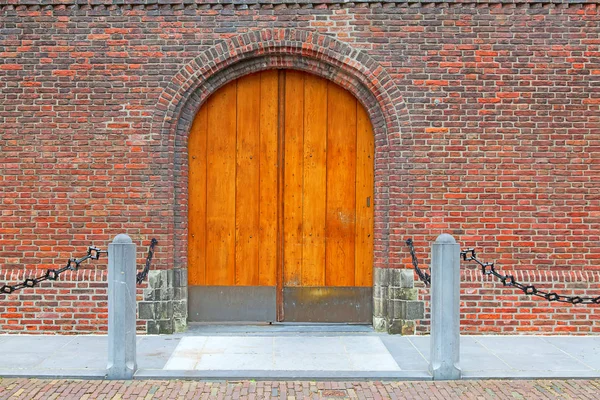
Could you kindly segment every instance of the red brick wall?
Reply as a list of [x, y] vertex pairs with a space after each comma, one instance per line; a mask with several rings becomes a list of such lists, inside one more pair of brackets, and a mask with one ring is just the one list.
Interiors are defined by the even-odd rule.
[[[518, 271], [535, 283], [558, 285], [590, 296], [599, 295], [600, 245], [600, 14], [597, 4], [505, 3], [334, 2], [251, 1], [235, 5], [221, 1], [166, 1], [162, 4], [141, 0], [130, 6], [108, 1], [36, 1], [0, 0], [0, 265], [2, 282], [55, 267], [92, 244], [105, 248], [112, 236], [125, 231], [139, 246], [140, 265], [151, 236], [159, 240], [155, 261], [160, 268], [185, 267], [185, 121], [201, 101], [200, 84], [212, 89], [229, 76], [263, 68], [250, 62], [217, 77], [196, 76], [186, 93], [179, 84], [202, 68], [200, 56], [225, 39], [241, 47], [276, 42], [247, 34], [240, 44], [237, 36], [272, 27], [286, 32], [280, 42], [302, 49], [310, 40], [293, 39], [294, 31], [315, 34], [305, 51], [312, 58], [328, 58], [346, 65], [319, 72], [353, 90], [370, 109], [377, 135], [377, 197], [376, 250], [378, 266], [410, 267], [404, 239], [410, 236], [422, 250], [441, 232], [451, 233], [465, 247], [476, 247], [483, 258]], [[87, 263], [87, 272], [56, 283], [6, 296], [0, 304], [0, 326], [5, 330], [94, 332], [105, 328], [105, 261]], [[599, 306], [568, 306], [529, 300], [488, 283], [467, 279], [473, 271], [466, 271], [463, 331], [474, 333], [550, 332], [593, 332]], [[301, 68], [299, 63], [274, 54], [270, 65]], [[172, 130], [164, 128], [172, 117], [183, 117]], [[179, 99], [191, 106], [179, 111]]]
[[[468, 269], [461, 272], [461, 333], [466, 334], [545, 334], [573, 335], [600, 334], [600, 313], [597, 305], [573, 305], [554, 302], [550, 303], [539, 297], [525, 296], [521, 290], [505, 286], [490, 277], [483, 277], [479, 270]], [[598, 296], [600, 292], [600, 278], [597, 271], [537, 271], [523, 270], [513, 274], [517, 280], [525, 284], [534, 284], [537, 289], [572, 296]], [[419, 288], [419, 297], [425, 300], [425, 319], [419, 322], [415, 332], [419, 334], [429, 333], [430, 303], [429, 289], [419, 282], [415, 286]]]
[[[49, 283], [44, 283], [33, 289], [23, 289], [11, 295], [2, 295], [0, 302], [0, 321], [2, 328], [2, 333], [46, 334], [51, 333], [72, 334], [81, 333], [106, 333], [108, 329], [107, 325], [108, 315], [107, 290], [107, 272], [105, 268], [83, 268], [76, 271], [68, 271], [61, 274], [59, 280]], [[14, 284], [35, 276], [42, 275], [44, 271], [37, 271], [30, 268], [0, 271], [0, 283]], [[146, 332], [145, 321], [141, 320], [136, 322], [138, 331]], [[141, 289], [138, 293], [138, 300], [142, 300]], [[103, 261], [102, 266], [107, 265]]]

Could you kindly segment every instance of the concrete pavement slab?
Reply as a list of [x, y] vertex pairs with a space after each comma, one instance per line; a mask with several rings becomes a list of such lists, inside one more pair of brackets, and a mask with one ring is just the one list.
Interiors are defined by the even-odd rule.
[[582, 337], [545, 337], [544, 340], [569, 355], [575, 358], [586, 366], [596, 370], [600, 370], [600, 337]]
[[341, 336], [332, 337], [308, 336], [270, 336], [250, 337], [232, 336], [202, 337], [183, 337], [164, 369], [171, 370], [185, 369], [208, 370], [243, 370], [276, 371], [280, 370], [327, 371], [399, 371], [400, 369], [378, 336], [345, 337]]
[[21, 352], [34, 352], [40, 354], [54, 353], [73, 340], [75, 336], [42, 335], [5, 335], [0, 342], [0, 353], [9, 353], [18, 350]]
[[26, 352], [10, 353], [4, 352], [2, 356], [2, 367], [0, 371], [17, 369], [27, 369], [34, 368], [38, 365], [42, 363], [47, 358], [47, 354], [40, 353]]
[[2, 363], [0, 366], [0, 373], [7, 369], [13, 369], [17, 370], [37, 368], [41, 364], [47, 359], [55, 354], [59, 355], [67, 344], [73, 340], [73, 336], [44, 336], [37, 335], [33, 336], [29, 335], [5, 335], [0, 342], [0, 354], [2, 354]]
[[388, 353], [388, 350], [381, 340], [386, 336], [375, 337], [359, 336], [339, 336], [339, 339], [347, 352], [360, 354], [364, 353], [379, 354], [384, 353], [382, 354]]
[[[237, 336], [233, 337], [209, 336], [203, 348], [203, 353], [220, 354], [256, 354], [267, 353], [272, 354], [274, 337], [247, 337]], [[185, 341], [189, 338], [184, 338], [181, 340]]]
[[345, 354], [345, 348], [339, 337], [299, 336], [301, 337], [274, 337], [273, 349], [275, 353], [284, 356], [291, 356], [297, 354]]
[[173, 352], [179, 343], [181, 339], [180, 337], [170, 336], [141, 336], [137, 342], [137, 360], [138, 366], [143, 366], [143, 368], [156, 369], [161, 369], [165, 366]]
[[[252, 332], [245, 336], [243, 327], [235, 327], [232, 334], [190, 336], [186, 335], [143, 336], [137, 337], [138, 370], [136, 379], [163, 378], [247, 379], [432, 379], [428, 372], [429, 336], [391, 336], [372, 332], [342, 332], [338, 329], [319, 330], [297, 333], [296, 329], [269, 335], [262, 329], [247, 329]], [[495, 378], [600, 378], [600, 337], [488, 336], [462, 336], [461, 341], [461, 365], [464, 379]], [[0, 366], [0, 376], [19, 376], [104, 378], [107, 359], [107, 337], [102, 335], [76, 336], [0, 335], [0, 350], [3, 355], [3, 362]]]
[[226, 371], [231, 370], [275, 370], [272, 352], [271, 354], [259, 353], [253, 353], [251, 354], [204, 354], [201, 356], [193, 369], [200, 370]]
[[282, 370], [289, 371], [293, 370], [314, 371], [352, 371], [353, 368], [346, 354], [338, 354], [326, 353], [321, 355], [317, 354], [308, 354], [296, 353], [292, 355], [276, 355], [273, 370]]
[[499, 336], [497, 337], [485, 336], [474, 339], [480, 343], [488, 350], [502, 360], [514, 370], [526, 372], [539, 371], [550, 371], [558, 373], [562, 372], [572, 374], [579, 372], [588, 372], [592, 370], [589, 366], [585, 365], [570, 354], [561, 350], [547, 341], [542, 337], [517, 337], [513, 336], [507, 337]]
[[387, 335], [380, 338], [382, 342], [386, 347], [402, 371], [428, 371], [428, 360], [423, 355], [413, 344], [408, 337], [388, 336]]
[[488, 371], [492, 372], [497, 371], [507, 370], [511, 368], [506, 362], [496, 355], [491, 352], [473, 338], [471, 337], [461, 338], [461, 368], [463, 372], [480, 371], [484, 372]]
[[400, 371], [401, 369], [393, 358], [389, 353], [385, 354], [374, 354], [368, 357], [363, 353], [350, 353], [348, 356], [352, 370], [359, 371]]
[[68, 352], [65, 351], [53, 354], [51, 356], [44, 358], [41, 362], [36, 365], [36, 368], [53, 370], [68, 369], [73, 370], [100, 369], [106, 368], [107, 362], [107, 357], [106, 352], [101, 353], [80, 351], [76, 353]]
[[[468, 371], [490, 371], [511, 370], [513, 368], [484, 346], [478, 343], [475, 337], [462, 336], [460, 340], [460, 365], [463, 372]], [[429, 360], [430, 355], [429, 336], [423, 336], [421, 337], [409, 337], [409, 339], [417, 348], [421, 353], [425, 359]]]

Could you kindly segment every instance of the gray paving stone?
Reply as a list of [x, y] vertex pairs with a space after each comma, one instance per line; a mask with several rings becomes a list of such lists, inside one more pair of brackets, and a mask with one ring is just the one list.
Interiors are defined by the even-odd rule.
[[562, 351], [557, 347], [546, 341], [544, 337], [492, 337], [488, 336], [475, 339], [480, 343], [501, 359], [512, 368], [519, 371], [553, 371], [557, 372], [572, 371], [589, 371], [593, 369], [584, 364], [568, 353]]
[[381, 337], [381, 341], [386, 347], [402, 371], [428, 371], [428, 361], [413, 345], [409, 340], [408, 337], [404, 337], [393, 335]]
[[70, 352], [63, 352], [55, 353], [47, 357], [35, 367], [39, 368], [52, 370], [69, 369], [75, 369], [84, 371], [88, 369], [99, 369], [106, 368], [107, 364], [107, 351], [99, 353], [95, 352], [88, 352], [80, 351], [74, 354]]
[[339, 337], [275, 337], [273, 344], [273, 350], [276, 354], [283, 355], [306, 354], [345, 354], [345, 349]]
[[352, 353], [348, 355], [350, 363], [350, 367], [346, 368], [341, 368], [340, 370], [350, 369], [356, 371], [400, 371], [400, 368], [392, 356], [388, 353], [377, 353], [373, 354], [357, 353]]
[[538, 354], [555, 354], [559, 353], [556, 348], [545, 341], [543, 337], [520, 336], [479, 336], [474, 339], [495, 354], [514, 354], [534, 352]]
[[267, 337], [214, 337], [210, 336], [207, 340], [204, 346], [203, 353], [208, 354], [254, 354], [273, 353], [273, 337]]
[[78, 369], [62, 369], [58, 370], [34, 368], [30, 368], [26, 369], [14, 369], [6, 371], [0, 369], [0, 375], [4, 378], [26, 378], [55, 379], [106, 379], [106, 368], [100, 369], [88, 369], [84, 370]]
[[[585, 371], [590, 369], [572, 357], [544, 341], [543, 337], [511, 337], [489, 336], [461, 336], [461, 353], [460, 364], [463, 370], [485, 374], [489, 371], [497, 371], [497, 377], [502, 377], [502, 371], [513, 371], [514, 376], [520, 376], [517, 371]], [[409, 338], [425, 359], [429, 360], [429, 336], [413, 336]], [[541, 360], [546, 360], [554, 365], [547, 365]]]
[[0, 367], [0, 374], [3, 375], [5, 371], [10, 371], [16, 369], [31, 369], [35, 368], [40, 364], [48, 357], [49, 353], [27, 352], [19, 351], [21, 352], [6, 352], [5, 350], [2, 354], [2, 364]]
[[63, 346], [62, 351], [69, 352], [75, 352], [79, 351], [90, 352], [96, 352], [104, 354], [107, 354], [108, 348], [108, 340], [107, 336], [103, 335], [86, 335], [84, 336], [72, 336], [72, 340], [68, 343]]
[[473, 338], [471, 337], [461, 337], [460, 358], [460, 364], [462, 371], [479, 371], [483, 372], [490, 371], [498, 371], [510, 369], [511, 367], [499, 357], [491, 352]]
[[600, 370], [600, 337], [546, 337], [544, 340], [575, 358], [582, 363], [596, 370]]
[[304, 380], [317, 380], [321, 381], [342, 380], [396, 381], [405, 380], [432, 380], [431, 376], [425, 371], [388, 371], [384, 372], [380, 371], [313, 371], [291, 370], [256, 371], [246, 370], [216, 371], [194, 370], [173, 370], [169, 371], [161, 370], [138, 370], [134, 379], [186, 379], [219, 380], [226, 381], [255, 379], [256, 380], [278, 380], [287, 379], [295, 381]]
[[[491, 369], [487, 371], [467, 371], [462, 374], [462, 378], [471, 380], [488, 379], [514, 379], [518, 380], [533, 379], [573, 379], [600, 378], [600, 374], [596, 371], [543, 371], [535, 370], [531, 371], [503, 370], [492, 371]], [[599, 396], [591, 397], [591, 398], [595, 399]], [[506, 386], [510, 386], [509, 381]]]
[[174, 350], [175, 350], [181, 339], [168, 336], [141, 336], [137, 343], [137, 360], [138, 368], [151, 369], [162, 369], [166, 364]]
[[359, 336], [343, 336], [338, 338], [347, 353], [368, 354], [373, 354], [388, 353], [388, 350], [379, 337]]
[[397, 371], [401, 370], [379, 338], [374, 336], [352, 337], [307, 337], [303, 336], [293, 337], [272, 337], [203, 336], [201, 337], [184, 337], [164, 367], [169, 370], [185, 369], [208, 370], [268, 370], [272, 371], [283, 370], [331, 371]]
[[[429, 336], [392, 336], [366, 331], [354, 332], [337, 328], [296, 332], [302, 328], [296, 326], [289, 330], [273, 331], [243, 327], [238, 327], [223, 334], [209, 335], [214, 339], [208, 349], [213, 353], [203, 353], [209, 337], [180, 335], [142, 336], [137, 337], [138, 367], [137, 378], [179, 378], [238, 379], [300, 379], [432, 379], [428, 372]], [[462, 336], [461, 341], [461, 363], [464, 379], [491, 378], [520, 379], [525, 378], [600, 378], [600, 337]], [[101, 335], [79, 336], [62, 336], [2, 335], [0, 339], [0, 350], [3, 355], [0, 376], [17, 376], [102, 378], [106, 373], [107, 337]], [[176, 349], [184, 356], [175, 361]], [[200, 364], [200, 356], [208, 356], [204, 364]], [[244, 330], [254, 331], [245, 336]]]
[[193, 353], [187, 352], [185, 353], [176, 355], [171, 357], [167, 362], [163, 368], [163, 370], [176, 370], [180, 371], [189, 370], [194, 370], [199, 361], [199, 357]]
[[593, 369], [578, 361], [569, 355], [563, 354], [514, 354], [510, 355], [507, 354], [498, 356], [514, 369], [522, 371], [593, 371]]
[[9, 336], [4, 336], [4, 340], [0, 341], [0, 353], [4, 354], [17, 351], [24, 352], [34, 352], [39, 354], [44, 353], [52, 353], [56, 351], [73, 340], [75, 336], [43, 335], [13, 335]]
[[292, 356], [288, 355], [276, 354], [275, 357], [273, 370], [284, 370], [327, 371], [350, 371], [355, 370], [346, 354], [307, 354], [297, 353]]
[[407, 338], [414, 347], [428, 360], [430, 356], [430, 340], [429, 336], [407, 336]]
[[231, 370], [274, 370], [274, 359], [272, 354], [259, 354], [261, 353], [247, 354], [203, 354], [196, 365], [194, 369], [199, 370], [216, 370], [220, 371]]

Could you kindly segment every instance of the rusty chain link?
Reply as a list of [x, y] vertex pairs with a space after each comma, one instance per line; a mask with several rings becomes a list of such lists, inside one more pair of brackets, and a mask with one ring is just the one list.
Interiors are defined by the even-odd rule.
[[[560, 302], [574, 304], [600, 304], [600, 296], [596, 297], [568, 296], [559, 294], [555, 292], [550, 292], [539, 290], [533, 284], [526, 285], [519, 282], [515, 279], [514, 275], [503, 275], [497, 272], [494, 263], [482, 262], [477, 258], [475, 249], [465, 249], [460, 252], [463, 261], [472, 261], [476, 263], [481, 267], [481, 271], [484, 276], [489, 275], [493, 276], [502, 282], [504, 286], [511, 286], [520, 289], [525, 295], [541, 297], [551, 302], [555, 301]], [[429, 273], [424, 272], [419, 268], [417, 256], [416, 256], [412, 239], [408, 238], [405, 242], [409, 247], [413, 265], [416, 272], [419, 277], [426, 285], [430, 285], [431, 281], [431, 277]]]
[[571, 296], [561, 295], [555, 292], [548, 292], [537, 289], [533, 284], [526, 285], [517, 281], [513, 275], [502, 275], [496, 271], [494, 263], [482, 262], [477, 259], [475, 249], [468, 249], [460, 251], [463, 261], [472, 261], [480, 265], [483, 276], [491, 275], [500, 280], [504, 286], [510, 286], [518, 288], [525, 294], [531, 296], [535, 296], [543, 298], [551, 302], [555, 301], [560, 302], [574, 304], [600, 304], [600, 296], [596, 297], [591, 297]]
[[418, 259], [416, 255], [413, 242], [411, 238], [410, 238], [406, 240], [406, 243], [409, 247], [412, 260], [412, 263], [415, 271], [419, 277], [425, 284], [426, 285], [430, 285], [431, 283], [431, 277], [429, 273], [423, 271], [419, 268], [419, 264]]
[[74, 258], [70, 258], [65, 266], [59, 269], [48, 269], [44, 275], [36, 278], [26, 278], [23, 282], [13, 285], [3, 285], [0, 289], [0, 293], [5, 294], [10, 294], [18, 290], [25, 288], [30, 288], [34, 287], [41, 282], [48, 280], [55, 281], [58, 279], [59, 275], [68, 270], [75, 271], [78, 269], [81, 263], [89, 259], [98, 260], [101, 254], [107, 252], [93, 246], [89, 246], [86, 255], [78, 259]]
[[151, 263], [154, 253], [154, 248], [157, 243], [158, 243], [156, 239], [152, 237], [148, 252], [144, 269], [136, 275], [136, 282], [138, 285], [142, 283], [147, 276], [149, 272]]
[[[36, 278], [26, 278], [23, 282], [13, 285], [9, 285], [5, 284], [0, 287], [0, 294], [10, 294], [18, 290], [25, 288], [32, 288], [39, 284], [39, 283], [47, 280], [56, 281], [62, 273], [68, 270], [77, 271], [81, 263], [89, 259], [95, 260], [99, 260], [101, 253], [108, 254], [108, 251], [102, 250], [93, 246], [89, 246], [86, 255], [78, 259], [74, 258], [70, 258], [65, 266], [59, 269], [49, 269], [42, 275]], [[136, 274], [136, 284], [141, 284], [148, 275], [154, 253], [154, 246], [158, 243], [156, 239], [152, 238], [147, 257], [144, 269], [140, 272]]]

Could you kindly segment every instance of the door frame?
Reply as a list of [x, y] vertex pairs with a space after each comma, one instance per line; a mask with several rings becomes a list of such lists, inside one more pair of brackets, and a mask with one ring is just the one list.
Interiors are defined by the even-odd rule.
[[[288, 68], [312, 73], [332, 81], [349, 90], [363, 105], [369, 114], [374, 133], [376, 174], [375, 181], [374, 288], [388, 286], [388, 270], [405, 268], [405, 264], [400, 257], [390, 257], [390, 247], [402, 246], [404, 233], [409, 226], [392, 233], [395, 219], [389, 212], [401, 213], [411, 207], [410, 201], [398, 200], [387, 188], [413, 180], [408, 169], [398, 169], [393, 166], [412, 161], [410, 116], [400, 88], [383, 65], [371, 56], [368, 51], [363, 51], [333, 37], [316, 32], [293, 28], [268, 28], [260, 31], [251, 31], [232, 36], [201, 52], [178, 70], [164, 88], [158, 98], [150, 126], [145, 137], [156, 151], [150, 169], [152, 185], [160, 189], [162, 195], [158, 197], [167, 207], [156, 212], [162, 220], [160, 234], [164, 239], [165, 268], [173, 273], [174, 279], [169, 285], [175, 291], [172, 300], [175, 309], [169, 319], [171, 329], [180, 330], [185, 328], [188, 317], [187, 252], [187, 140], [193, 118], [206, 99], [223, 85], [244, 75], [269, 69]], [[384, 309], [381, 315], [374, 315], [374, 325], [379, 329], [385, 329], [387, 314]], [[153, 325], [165, 326], [162, 319], [152, 317]], [[154, 295], [144, 295], [145, 301], [156, 302]], [[379, 300], [378, 292], [374, 290], [374, 299]]]

